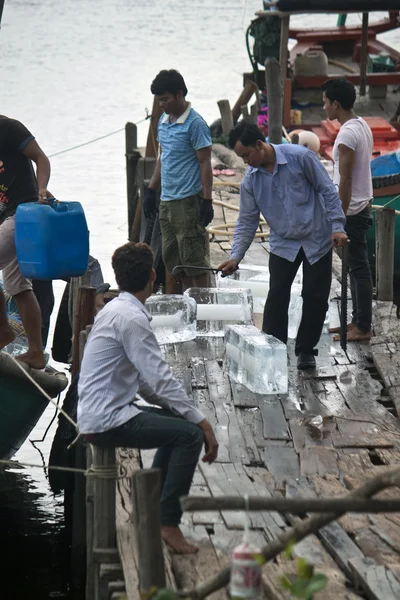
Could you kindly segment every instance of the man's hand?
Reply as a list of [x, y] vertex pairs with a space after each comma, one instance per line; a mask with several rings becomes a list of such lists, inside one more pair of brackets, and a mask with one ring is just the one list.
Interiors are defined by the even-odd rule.
[[208, 199], [203, 198], [201, 199], [200, 210], [200, 223], [205, 227], [207, 227], [214, 217], [214, 212], [212, 202], [212, 200], [208, 200]]
[[49, 200], [54, 198], [53, 194], [51, 194], [51, 192], [45, 188], [39, 190], [38, 197], [38, 203], [43, 204], [49, 204]]
[[238, 266], [239, 262], [235, 259], [232, 258], [220, 264], [217, 268], [218, 271], [221, 271], [223, 277], [231, 274], [235, 272], [238, 268]]
[[199, 426], [202, 430], [204, 434], [205, 446], [205, 454], [202, 460], [204, 462], [212, 463], [216, 460], [218, 453], [218, 444], [212, 427], [208, 421], [205, 419], [199, 423]]
[[334, 232], [331, 237], [333, 245], [336, 247], [342, 247], [346, 245], [348, 241], [348, 237], [346, 233], [342, 232]]
[[155, 214], [157, 211], [157, 191], [148, 187], [145, 194], [143, 201], [143, 211], [146, 219], [150, 219], [154, 218]]

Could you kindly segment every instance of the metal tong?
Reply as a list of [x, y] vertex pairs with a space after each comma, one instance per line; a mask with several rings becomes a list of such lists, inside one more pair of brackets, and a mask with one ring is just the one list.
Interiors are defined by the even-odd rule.
[[190, 265], [178, 265], [173, 268], [172, 273], [173, 276], [178, 283], [179, 281], [180, 280], [176, 277], [180, 272], [186, 269], [192, 269], [211, 272], [215, 274], [219, 272], [221, 270], [216, 268], [210, 267], [201, 267]]

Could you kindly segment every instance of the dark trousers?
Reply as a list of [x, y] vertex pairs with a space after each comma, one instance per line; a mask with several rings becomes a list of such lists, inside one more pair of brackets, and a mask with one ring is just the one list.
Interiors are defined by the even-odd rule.
[[102, 433], [93, 434], [86, 436], [91, 443], [103, 447], [129, 447], [141, 449], [157, 448], [152, 467], [161, 469], [162, 479], [161, 508], [161, 524], [165, 526], [175, 526], [179, 525], [182, 514], [178, 498], [189, 494], [194, 474], [204, 442], [203, 431], [196, 425], [176, 416], [168, 410], [149, 407], [140, 407], [142, 412], [122, 425]]
[[54, 305], [54, 297], [52, 280], [32, 280], [33, 291], [38, 301], [41, 313], [42, 321], [42, 340], [43, 348], [46, 348], [50, 324], [50, 320]]
[[372, 318], [372, 309], [373, 287], [372, 276], [368, 257], [366, 235], [372, 224], [371, 209], [369, 205], [356, 215], [347, 216], [346, 223], [346, 231], [350, 241], [348, 248], [348, 259], [353, 309], [352, 316], [352, 322], [363, 332], [369, 332], [371, 328]]
[[286, 344], [288, 333], [288, 311], [290, 300], [291, 287], [296, 274], [301, 263], [303, 264], [303, 286], [302, 291], [303, 305], [301, 322], [298, 330], [295, 348], [296, 356], [301, 352], [313, 352], [318, 343], [322, 330], [328, 306], [331, 282], [332, 266], [332, 254], [331, 250], [315, 263], [311, 265], [306, 257], [304, 252], [301, 248], [295, 260], [291, 262], [272, 253], [269, 260], [270, 282], [270, 287], [265, 306], [262, 330], [266, 333], [272, 335]]

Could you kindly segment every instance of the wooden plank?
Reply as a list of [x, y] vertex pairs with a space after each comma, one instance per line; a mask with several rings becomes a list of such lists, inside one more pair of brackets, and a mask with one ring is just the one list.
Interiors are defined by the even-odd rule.
[[216, 434], [218, 438], [221, 433], [224, 432], [229, 450], [229, 461], [223, 462], [242, 462], [245, 464], [250, 464], [250, 458], [247, 451], [246, 443], [243, 437], [236, 415], [230, 392], [230, 385], [227, 377], [217, 361], [208, 361], [205, 362], [205, 367], [210, 401], [214, 406], [216, 418]]
[[300, 474], [299, 458], [294, 449], [291, 445], [273, 445], [271, 441], [265, 449], [264, 447], [262, 454], [264, 463], [270, 473], [278, 480], [284, 480], [289, 477], [297, 478]]
[[251, 408], [258, 407], [262, 397], [252, 392], [246, 387], [235, 382], [231, 380], [230, 382], [233, 402], [236, 407]]
[[290, 440], [291, 437], [288, 431], [288, 426], [282, 407], [279, 397], [274, 396], [265, 397], [260, 404], [260, 411], [263, 424], [263, 436], [265, 439], [278, 440]]
[[336, 448], [357, 447], [389, 447], [393, 446], [393, 441], [381, 427], [370, 422], [364, 422], [360, 419], [356, 419], [352, 420], [336, 419], [337, 430], [332, 433], [332, 437], [333, 443]]
[[400, 584], [391, 571], [384, 566], [375, 564], [373, 560], [367, 559], [361, 559], [360, 558], [349, 561], [350, 567], [359, 585], [371, 600], [397, 600], [400, 596]]
[[192, 388], [198, 388], [203, 389], [207, 387], [207, 381], [205, 369], [204, 360], [200, 358], [191, 358], [190, 362], [192, 373]]
[[[172, 560], [172, 565], [178, 589], [191, 589], [197, 585], [214, 576], [218, 573], [221, 568], [218, 556], [211, 541], [207, 531], [204, 527], [199, 526], [188, 529], [182, 526], [182, 531], [187, 538], [195, 544], [199, 546], [199, 551], [197, 554], [185, 555], [173, 555]], [[223, 588], [209, 596], [212, 600], [228, 600], [226, 592]]]
[[364, 528], [354, 532], [354, 540], [360, 548], [365, 556], [374, 560], [378, 564], [382, 565], [391, 564], [399, 564], [398, 556], [389, 545], [382, 538], [369, 528]]
[[258, 465], [262, 464], [262, 459], [258, 448], [256, 444], [255, 438], [250, 424], [246, 420], [244, 416], [247, 411], [244, 409], [236, 408], [236, 415], [240, 429], [245, 440], [246, 444], [247, 451], [250, 461], [250, 465]]
[[338, 473], [337, 454], [332, 448], [320, 447], [313, 446], [305, 449], [300, 452], [300, 472], [302, 476], [306, 476], [334, 474]]
[[328, 423], [327, 425], [323, 424], [321, 429], [312, 425], [313, 414], [309, 417], [295, 418], [290, 419], [290, 429], [295, 449], [298, 454], [305, 449], [318, 446], [331, 445], [330, 431], [332, 428], [332, 423]]

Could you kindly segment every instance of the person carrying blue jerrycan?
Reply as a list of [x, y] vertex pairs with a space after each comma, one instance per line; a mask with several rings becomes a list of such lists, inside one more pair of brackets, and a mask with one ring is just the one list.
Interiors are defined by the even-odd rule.
[[[42, 347], [41, 328], [41, 315], [38, 303], [32, 289], [32, 283], [22, 275], [18, 263], [15, 242], [15, 213], [18, 205], [28, 202], [46, 203], [52, 195], [47, 188], [50, 176], [50, 162], [28, 129], [17, 120], [0, 115], [0, 269], [2, 273], [5, 292], [14, 298], [28, 339], [28, 351], [18, 356], [19, 360], [38, 370], [45, 367], [45, 358]], [[8, 323], [4, 294], [0, 289], [0, 350], [13, 341], [15, 335]], [[36, 177], [33, 169], [32, 160], [36, 165]]]

